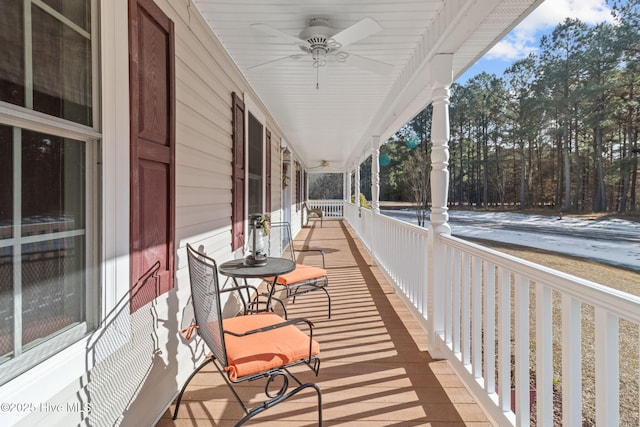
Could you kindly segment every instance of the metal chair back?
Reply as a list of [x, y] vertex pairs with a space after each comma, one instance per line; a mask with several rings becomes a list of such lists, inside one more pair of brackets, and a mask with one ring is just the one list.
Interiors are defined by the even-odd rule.
[[267, 239], [267, 255], [271, 257], [281, 257], [291, 259], [295, 264], [296, 258], [292, 238], [292, 234], [289, 222], [273, 222], [270, 226], [271, 231]]
[[215, 261], [195, 250], [191, 245], [187, 244], [188, 264], [195, 321], [198, 326], [198, 333], [210, 349], [217, 360], [224, 366], [228, 366], [223, 330], [222, 317], [222, 305], [220, 299], [217, 265]]

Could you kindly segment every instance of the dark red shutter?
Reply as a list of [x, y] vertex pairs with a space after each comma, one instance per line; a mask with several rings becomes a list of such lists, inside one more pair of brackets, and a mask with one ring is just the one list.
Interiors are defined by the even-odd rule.
[[271, 211], [271, 168], [272, 149], [271, 144], [271, 132], [266, 128], [266, 151], [265, 155], [266, 159], [265, 178], [266, 183], [265, 188], [266, 193], [265, 208], [266, 212], [270, 213]]
[[244, 245], [244, 221], [246, 217], [244, 200], [245, 178], [244, 131], [245, 133], [245, 107], [243, 102], [234, 91], [232, 94], [232, 122], [233, 132], [232, 136], [233, 146], [232, 185], [232, 252]]
[[152, 0], [129, 0], [130, 114], [130, 204], [131, 311], [135, 310], [173, 287], [174, 279], [175, 182], [175, 105], [174, 30], [173, 23]]

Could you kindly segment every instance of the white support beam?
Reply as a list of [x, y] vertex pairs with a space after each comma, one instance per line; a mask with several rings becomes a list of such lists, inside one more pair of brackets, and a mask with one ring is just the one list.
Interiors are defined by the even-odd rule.
[[372, 199], [371, 204], [373, 225], [371, 228], [371, 243], [370, 248], [372, 265], [376, 265], [376, 255], [375, 253], [377, 245], [376, 238], [376, 225], [377, 217], [380, 213], [379, 193], [380, 187], [379, 165], [380, 143], [380, 136], [372, 136], [371, 139], [372, 159], [371, 176], [371, 195]]
[[450, 93], [449, 88], [452, 82], [452, 63], [453, 55], [447, 54], [434, 56], [432, 75], [434, 79], [433, 88], [433, 110], [431, 134], [432, 138], [432, 150], [431, 157], [432, 165], [431, 178], [432, 208], [430, 230], [438, 234], [450, 234], [451, 230], [448, 224], [448, 216], [447, 212], [449, 173], [448, 169], [449, 161], [449, 150], [448, 143], [450, 135], [449, 122], [449, 99]]
[[[448, 168], [449, 152], [448, 146], [449, 136], [449, 88], [452, 83], [452, 66], [453, 54], [440, 54], [433, 58], [431, 71], [433, 92], [432, 141], [432, 147], [431, 160], [432, 164], [431, 179], [432, 209], [428, 238], [429, 242], [428, 263], [433, 266], [442, 265], [444, 258], [443, 247], [439, 243], [440, 235], [450, 235], [451, 231], [448, 223], [447, 204], [447, 195], [449, 176]], [[430, 346], [430, 352], [433, 357], [440, 357], [440, 351], [437, 347], [436, 336], [443, 331], [444, 323], [444, 313], [443, 308], [446, 284], [443, 269], [438, 268], [429, 269], [428, 282], [429, 296], [428, 319]]]
[[356, 166], [355, 171], [355, 183], [354, 200], [355, 204], [358, 209], [360, 209], [361, 205], [360, 204], [360, 195], [361, 191], [360, 186], [360, 166], [359, 162]]
[[351, 169], [347, 169], [345, 175], [345, 185], [344, 189], [345, 199], [346, 202], [350, 202], [351, 198], [351, 189], [352, 185], [351, 176]]
[[379, 194], [380, 186], [380, 170], [379, 166], [380, 144], [380, 136], [373, 136], [371, 139], [372, 156], [371, 181], [372, 210], [374, 214], [379, 214], [380, 212]]

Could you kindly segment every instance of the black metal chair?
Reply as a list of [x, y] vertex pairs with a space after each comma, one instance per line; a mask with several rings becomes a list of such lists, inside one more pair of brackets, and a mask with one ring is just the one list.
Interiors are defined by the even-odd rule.
[[[326, 295], [328, 307], [328, 318], [331, 318], [331, 298], [327, 289], [328, 281], [324, 253], [324, 249], [302, 248], [294, 248], [290, 224], [287, 222], [273, 222], [270, 227], [271, 231], [268, 237], [267, 252], [268, 256], [281, 257], [288, 257], [296, 264], [296, 268], [292, 272], [284, 274], [278, 276], [276, 282], [273, 284], [273, 278], [265, 278], [270, 286], [281, 286], [285, 291], [284, 299], [291, 299], [294, 303], [296, 297], [300, 295], [319, 290], [323, 291]], [[316, 252], [321, 258], [322, 267], [299, 263], [296, 258], [296, 253], [310, 253]], [[282, 301], [278, 300], [282, 305], [286, 316], [286, 308]]]
[[[189, 376], [177, 398], [173, 419], [176, 420], [183, 395], [190, 381], [203, 367], [210, 363], [214, 364], [244, 410], [246, 415], [235, 426], [241, 425], [256, 415], [286, 400], [307, 388], [312, 388], [317, 392], [318, 410], [318, 425], [322, 425], [322, 405], [320, 388], [314, 383], [302, 383], [290, 372], [288, 368], [305, 363], [317, 376], [320, 367], [319, 346], [312, 336], [313, 324], [304, 318], [286, 320], [274, 313], [249, 314], [226, 319], [222, 318], [221, 294], [233, 291], [242, 299], [246, 309], [247, 305], [242, 294], [249, 290], [256, 291], [255, 287], [246, 284], [219, 290], [217, 265], [214, 260], [198, 252], [191, 246], [187, 244], [188, 263], [195, 323], [189, 330], [196, 331], [211, 351], [211, 355]], [[234, 384], [266, 378], [265, 391], [268, 400], [250, 409], [246, 406], [234, 388]], [[297, 324], [308, 325], [309, 335], [298, 328]], [[295, 388], [289, 390], [289, 377], [298, 384]], [[277, 390], [269, 390], [277, 384]]]

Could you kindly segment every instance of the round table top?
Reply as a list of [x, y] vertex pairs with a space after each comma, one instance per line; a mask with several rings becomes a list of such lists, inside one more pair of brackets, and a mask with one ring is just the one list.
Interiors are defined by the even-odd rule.
[[220, 264], [218, 267], [219, 272], [224, 275], [232, 277], [252, 278], [256, 278], [276, 276], [290, 272], [295, 269], [295, 263], [289, 259], [284, 258], [268, 257], [266, 265], [260, 266], [246, 266], [244, 263], [244, 259], [236, 259]]

